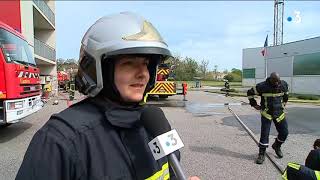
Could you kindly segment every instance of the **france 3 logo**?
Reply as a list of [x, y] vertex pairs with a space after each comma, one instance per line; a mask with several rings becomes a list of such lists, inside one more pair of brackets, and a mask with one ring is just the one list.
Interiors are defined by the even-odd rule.
[[156, 160], [157, 160], [179, 149], [183, 147], [184, 147], [184, 145], [180, 137], [175, 129], [165, 133], [158, 136], [148, 143], [148, 145], [155, 159]]
[[289, 16], [287, 18], [288, 23], [289, 22], [293, 22], [299, 24], [297, 23], [301, 23], [302, 19], [300, 11], [295, 10], [293, 13], [293, 17]]

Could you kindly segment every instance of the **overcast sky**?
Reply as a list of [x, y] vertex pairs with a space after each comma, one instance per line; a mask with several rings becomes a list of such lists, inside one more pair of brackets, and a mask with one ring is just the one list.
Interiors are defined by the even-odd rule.
[[[185, 2], [181, 1], [172, 2], [168, 1], [122, 1], [118, 2], [108, 1], [56, 1], [56, 6], [57, 58], [73, 58], [78, 59], [81, 38], [89, 27], [98, 19], [103, 16], [124, 11], [131, 11], [142, 15], [156, 27], [169, 46], [172, 52], [183, 57], [187, 56], [201, 61], [202, 59], [209, 60], [209, 69], [212, 70], [214, 65], [218, 65], [219, 70], [235, 68], [242, 68], [242, 49], [252, 47], [262, 47], [267, 34], [269, 34], [269, 44], [273, 42], [273, 1], [205, 1], [195, 2], [189, 1]], [[320, 36], [320, 2], [314, 1], [285, 1], [284, 26], [284, 42], [290, 42], [318, 36]], [[301, 22], [296, 16], [300, 12]], [[287, 20], [288, 17], [292, 17], [292, 21]]]

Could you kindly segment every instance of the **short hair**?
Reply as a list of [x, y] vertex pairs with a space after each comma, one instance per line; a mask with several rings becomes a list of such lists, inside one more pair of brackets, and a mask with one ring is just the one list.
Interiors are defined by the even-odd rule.
[[315, 150], [317, 146], [318, 147], [320, 148], [320, 139], [316, 139], [313, 146], [314, 148]]

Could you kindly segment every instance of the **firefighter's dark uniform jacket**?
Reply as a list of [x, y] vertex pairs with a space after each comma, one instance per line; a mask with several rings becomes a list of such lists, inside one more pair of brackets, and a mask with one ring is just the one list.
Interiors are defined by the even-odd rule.
[[281, 81], [278, 87], [273, 87], [270, 82], [270, 78], [267, 78], [267, 80], [263, 82], [259, 83], [254, 87], [248, 90], [247, 95], [251, 106], [256, 106], [257, 104], [256, 100], [254, 99], [254, 95], [258, 95], [261, 96], [261, 103], [260, 101], [261, 109], [261, 115], [266, 118], [270, 120], [274, 119], [279, 122], [285, 118], [284, 108], [283, 103], [286, 103], [288, 100], [288, 86], [286, 82], [282, 80]]
[[302, 165], [294, 163], [288, 163], [287, 167], [285, 171], [282, 176], [283, 179], [286, 180], [320, 180], [320, 171], [318, 171], [314, 170]]
[[18, 180], [99, 180], [164, 179], [169, 179], [174, 174], [169, 172], [167, 158], [165, 157], [155, 162], [147, 143], [154, 138], [148, 135], [145, 129], [139, 122], [142, 106], [129, 108], [115, 105], [103, 100], [98, 101], [88, 98], [51, 117], [49, 121], [35, 134], [28, 148], [23, 161], [16, 178]]
[[299, 164], [293, 163], [288, 163], [287, 169], [286, 170], [282, 177], [286, 180], [320, 180], [320, 149], [314, 149], [316, 150], [311, 150], [307, 157], [306, 161], [305, 162], [305, 166]]
[[311, 150], [307, 157], [306, 161], [305, 162], [305, 166], [314, 170], [320, 171], [320, 149], [314, 149], [316, 150]]

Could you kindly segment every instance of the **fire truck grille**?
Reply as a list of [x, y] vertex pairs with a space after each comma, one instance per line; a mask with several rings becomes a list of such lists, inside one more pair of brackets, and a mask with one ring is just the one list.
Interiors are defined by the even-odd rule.
[[41, 90], [41, 85], [27, 85], [29, 86], [24, 86], [23, 88], [23, 92], [19, 93], [22, 95], [33, 93], [38, 92]]

